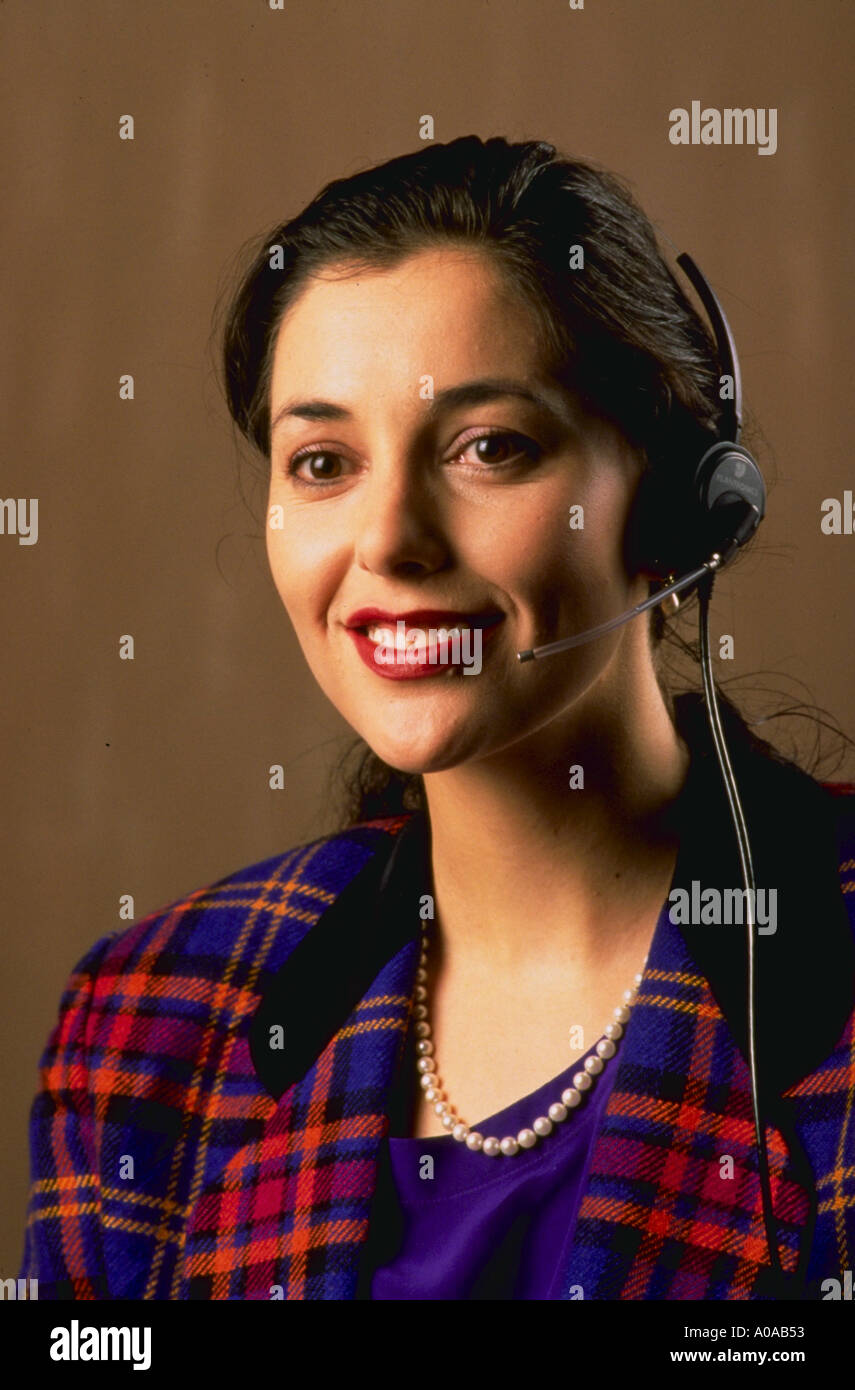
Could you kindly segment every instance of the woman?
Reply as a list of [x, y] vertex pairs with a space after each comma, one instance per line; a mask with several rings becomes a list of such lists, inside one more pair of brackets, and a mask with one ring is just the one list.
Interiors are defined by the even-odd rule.
[[270, 462], [267, 552], [278, 591], [318, 685], [367, 744], [346, 828], [232, 875], [95, 946], [73, 974], [46, 1055], [32, 1121], [34, 1181], [23, 1269], [46, 1298], [594, 1299], [819, 1297], [855, 1242], [853, 924], [845, 910], [855, 854], [854, 787], [829, 789], [772, 753], [720, 696], [766, 912], [758, 936], [757, 1060], [778, 1251], [767, 1240], [752, 1120], [743, 928], [674, 916], [675, 892], [741, 885], [728, 809], [699, 695], [670, 696], [661, 662], [662, 610], [549, 660], [522, 664], [516, 653], [595, 627], [638, 602], [698, 548], [684, 512], [668, 510], [671, 481], [707, 448], [719, 422], [721, 367], [708, 333], [659, 254], [649, 223], [616, 179], [540, 144], [466, 138], [413, 153], [333, 185], [259, 246], [230, 307], [223, 352], [232, 418]]

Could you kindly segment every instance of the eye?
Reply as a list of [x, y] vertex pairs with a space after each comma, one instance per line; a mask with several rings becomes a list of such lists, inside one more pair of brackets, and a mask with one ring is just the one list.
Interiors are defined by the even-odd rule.
[[[344, 475], [335, 471], [341, 463], [341, 455], [331, 450], [314, 448], [298, 451], [287, 463], [287, 474], [300, 482], [323, 485], [324, 483], [337, 482]], [[298, 471], [303, 463], [309, 463], [309, 476]]]
[[534, 461], [541, 456], [542, 450], [533, 440], [516, 432], [500, 430], [486, 432], [482, 430], [464, 437], [456, 447], [453, 456], [454, 461], [461, 460], [469, 451], [473, 452], [475, 461], [487, 466], [494, 471], [504, 466], [512, 466], [524, 461]]

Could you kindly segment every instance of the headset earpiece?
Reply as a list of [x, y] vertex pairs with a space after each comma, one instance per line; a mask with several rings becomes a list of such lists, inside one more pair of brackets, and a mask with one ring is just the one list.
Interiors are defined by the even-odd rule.
[[713, 445], [702, 457], [695, 471], [695, 487], [697, 503], [704, 519], [702, 525], [707, 552], [718, 551], [724, 564], [736, 549], [745, 543], [756, 530], [765, 513], [766, 491], [761, 472], [751, 454], [741, 445], [722, 440]]

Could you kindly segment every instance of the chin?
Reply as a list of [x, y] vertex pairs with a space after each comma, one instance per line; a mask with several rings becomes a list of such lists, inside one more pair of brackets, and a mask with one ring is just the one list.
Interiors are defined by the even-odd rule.
[[369, 744], [373, 752], [388, 766], [401, 773], [408, 775], [420, 775], [444, 770], [459, 760], [450, 756], [443, 757], [432, 752], [421, 753], [410, 746], [405, 750], [385, 745], [381, 742]]
[[466, 760], [471, 755], [460, 748], [459, 742], [452, 745], [451, 740], [417, 738], [399, 742], [388, 738], [388, 728], [384, 734], [374, 739], [362, 732], [361, 737], [368, 743], [375, 755], [391, 768], [407, 775], [420, 775], [443, 771]]

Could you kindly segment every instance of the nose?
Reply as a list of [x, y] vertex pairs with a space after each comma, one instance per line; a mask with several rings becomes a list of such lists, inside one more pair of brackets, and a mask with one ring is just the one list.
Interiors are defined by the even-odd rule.
[[355, 521], [354, 552], [358, 566], [377, 575], [389, 576], [407, 574], [433, 573], [447, 564], [450, 551], [444, 532], [441, 502], [422, 469], [417, 466], [403, 466], [399, 458], [387, 462], [375, 462], [361, 490], [360, 504]]

